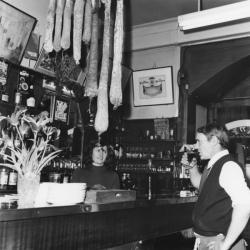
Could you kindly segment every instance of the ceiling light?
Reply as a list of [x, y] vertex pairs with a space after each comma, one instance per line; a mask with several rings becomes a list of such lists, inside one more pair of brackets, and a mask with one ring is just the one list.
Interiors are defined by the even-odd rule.
[[240, 20], [248, 18], [250, 18], [250, 1], [248, 0], [247, 1], [243, 1], [238, 3], [230, 4], [219, 7], [213, 8], [206, 10], [200, 11], [193, 13], [178, 16], [178, 24], [181, 30], [183, 31], [188, 30], [215, 25], [228, 22]]

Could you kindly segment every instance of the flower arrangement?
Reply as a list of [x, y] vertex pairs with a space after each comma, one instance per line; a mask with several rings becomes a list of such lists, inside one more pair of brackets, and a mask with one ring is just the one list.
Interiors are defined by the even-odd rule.
[[6, 162], [0, 165], [8, 167], [17, 171], [19, 176], [22, 177], [25, 175], [39, 175], [42, 169], [53, 159], [59, 154], [60, 150], [55, 150], [55, 147], [49, 143], [57, 139], [60, 133], [60, 131], [56, 128], [48, 125], [51, 121], [46, 110], [38, 115], [33, 117], [26, 113], [27, 109], [21, 109], [14, 112], [10, 117], [0, 116], [0, 131], [1, 135], [0, 142], [0, 154]]
[[0, 116], [0, 156], [5, 160], [0, 165], [16, 170], [18, 174], [17, 184], [18, 202], [18, 208], [27, 208], [34, 207], [37, 194], [39, 189], [40, 179], [40, 174], [43, 168], [53, 159], [59, 154], [61, 150], [57, 150], [50, 142], [58, 138], [60, 131], [48, 124], [52, 121], [48, 116], [48, 112], [42, 112], [36, 116], [27, 115], [26, 109], [21, 109], [15, 111], [10, 117]]

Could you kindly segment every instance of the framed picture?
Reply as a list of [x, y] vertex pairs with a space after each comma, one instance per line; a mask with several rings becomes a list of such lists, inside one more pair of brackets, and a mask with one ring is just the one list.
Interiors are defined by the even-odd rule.
[[63, 98], [55, 97], [54, 112], [54, 121], [60, 121], [66, 123], [68, 123], [69, 114], [70, 106], [70, 100], [68, 100], [65, 98]]
[[35, 18], [22, 11], [11, 5], [1, 0], [0, 1], [0, 57], [1, 57], [11, 62], [16, 64], [20, 64], [29, 39], [31, 33], [34, 28], [37, 21]]
[[29, 39], [27, 46], [25, 50], [24, 57], [30, 60], [38, 60], [39, 53], [40, 39], [40, 35], [35, 33], [32, 33]]
[[166, 67], [158, 68], [136, 71], [133, 72], [133, 86], [134, 102], [134, 106], [155, 105], [166, 104], [170, 104], [174, 103], [173, 93], [172, 66], [170, 66]]
[[52, 53], [49, 53], [45, 51], [44, 47], [42, 47], [40, 54], [36, 63], [35, 66], [36, 71], [40, 72], [49, 76], [55, 77], [56, 76], [55, 69], [55, 63], [56, 59], [55, 55], [52, 55]]

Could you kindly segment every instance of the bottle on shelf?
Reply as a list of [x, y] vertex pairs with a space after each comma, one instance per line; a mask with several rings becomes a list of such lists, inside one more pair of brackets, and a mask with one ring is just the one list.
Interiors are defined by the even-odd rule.
[[17, 180], [18, 176], [17, 171], [16, 171], [12, 169], [12, 171], [11, 169], [9, 173], [8, 184], [8, 189], [11, 190], [16, 190], [17, 188]]
[[61, 181], [60, 165], [58, 161], [54, 161], [52, 167], [53, 165], [51, 172], [49, 174], [49, 182], [58, 183], [62, 182]]
[[32, 83], [29, 87], [29, 91], [26, 102], [27, 107], [35, 107], [35, 103], [34, 90], [34, 86]]
[[0, 61], [0, 85], [1, 97], [1, 101], [7, 102], [9, 101], [9, 97], [6, 86], [7, 84], [7, 78], [8, 64], [3, 61]]
[[8, 103], [9, 101], [9, 95], [7, 91], [6, 85], [2, 85], [1, 97], [1, 101], [6, 102]]
[[5, 167], [1, 167], [0, 170], [0, 190], [7, 190], [8, 185], [9, 173], [8, 169]]

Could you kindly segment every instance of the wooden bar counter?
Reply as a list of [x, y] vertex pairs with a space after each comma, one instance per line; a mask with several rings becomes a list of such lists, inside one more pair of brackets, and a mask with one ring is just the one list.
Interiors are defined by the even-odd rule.
[[191, 218], [191, 214], [197, 197], [190, 197], [188, 198], [170, 198], [151, 200], [140, 200], [124, 202], [103, 204], [83, 204], [71, 206], [57, 207], [50, 207], [26, 209], [16, 209], [0, 210], [0, 250], [6, 250], [21, 249], [26, 250], [33, 249], [38, 250], [42, 249], [47, 250], [72, 250], [79, 249], [90, 250], [101, 249], [134, 241], [139, 240], [151, 239], [173, 233], [192, 226]]

